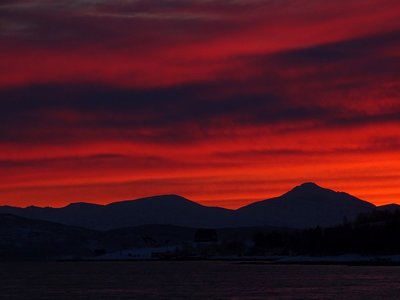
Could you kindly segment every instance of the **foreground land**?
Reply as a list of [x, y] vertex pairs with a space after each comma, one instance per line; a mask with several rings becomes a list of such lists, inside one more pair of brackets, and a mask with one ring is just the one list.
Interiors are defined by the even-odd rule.
[[339, 259], [356, 263], [374, 262], [382, 264], [397, 263], [400, 252], [400, 211], [375, 211], [368, 214], [360, 215], [355, 222], [344, 222], [338, 226], [326, 228], [297, 229], [270, 227], [255, 227], [212, 229], [193, 228], [165, 225], [150, 225], [105, 231], [92, 230], [49, 222], [23, 218], [11, 215], [0, 215], [0, 260], [124, 260], [190, 260], [211, 259], [268, 260], [281, 263], [303, 262], [334, 262]]

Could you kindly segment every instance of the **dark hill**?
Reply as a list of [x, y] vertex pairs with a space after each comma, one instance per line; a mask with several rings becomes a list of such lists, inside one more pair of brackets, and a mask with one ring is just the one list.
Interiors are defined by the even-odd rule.
[[91, 247], [96, 246], [91, 243], [96, 239], [98, 234], [94, 231], [82, 228], [64, 225], [52, 222], [29, 219], [8, 214], [0, 214], [0, 260], [31, 259], [44, 259], [57, 257], [61, 259], [66, 257], [71, 258], [79, 256], [89, 256], [92, 252]]
[[391, 212], [400, 211], [400, 205], [396, 204], [392, 203], [394, 204], [390, 204], [379, 206], [376, 208], [380, 211], [387, 211]]

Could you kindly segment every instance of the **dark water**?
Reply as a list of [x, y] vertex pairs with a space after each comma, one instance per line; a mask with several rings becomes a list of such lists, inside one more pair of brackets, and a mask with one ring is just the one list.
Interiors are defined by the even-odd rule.
[[170, 299], [383, 299], [387, 298], [400, 299], [400, 267], [360, 267], [338, 266], [294, 266], [266, 265], [246, 265], [229, 262], [58, 262], [54, 263], [0, 263], [0, 299]]

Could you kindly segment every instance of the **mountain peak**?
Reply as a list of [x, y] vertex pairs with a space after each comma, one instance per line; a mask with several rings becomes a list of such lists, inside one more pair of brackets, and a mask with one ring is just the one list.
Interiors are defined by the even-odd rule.
[[97, 207], [101, 207], [102, 205], [97, 204], [93, 203], [81, 202], [73, 202], [75, 203], [71, 203], [64, 207], [65, 208], [74, 209], [91, 208]]
[[286, 199], [311, 199], [318, 200], [330, 198], [339, 196], [339, 194], [343, 194], [345, 193], [340, 193], [333, 190], [322, 187], [313, 182], [306, 182], [302, 184], [295, 187], [291, 190], [284, 194], [283, 197]]
[[165, 194], [163, 195], [159, 195], [146, 197], [133, 200], [129, 200], [114, 202], [107, 205], [105, 206], [114, 206], [143, 204], [160, 205], [165, 205], [180, 204], [184, 203], [187, 204], [191, 204], [200, 205], [179, 195], [173, 194]]
[[175, 194], [164, 194], [162, 195], [158, 195], [146, 197], [134, 200], [132, 201], [150, 201], [155, 202], [162, 201], [166, 202], [166, 201], [170, 202], [174, 201], [183, 202], [187, 202], [191, 201], [182, 196]]
[[319, 189], [323, 188], [321, 187], [320, 186], [313, 182], [304, 182], [306, 183], [302, 183], [299, 187], [305, 188], [316, 189], [318, 188]]
[[297, 186], [290, 191], [289, 192], [289, 193], [294, 192], [312, 192], [317, 191], [328, 190], [320, 186], [313, 182], [305, 182], [298, 186]]

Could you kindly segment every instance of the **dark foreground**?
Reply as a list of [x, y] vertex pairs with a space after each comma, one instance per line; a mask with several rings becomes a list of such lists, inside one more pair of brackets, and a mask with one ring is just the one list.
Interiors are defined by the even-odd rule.
[[313, 266], [301, 265], [262, 265], [240, 264], [232, 262], [202, 261], [198, 262], [60, 262], [38, 263], [0, 263], [0, 299], [196, 299], [372, 299], [397, 298], [400, 294], [400, 267]]

